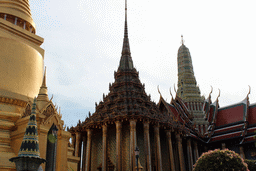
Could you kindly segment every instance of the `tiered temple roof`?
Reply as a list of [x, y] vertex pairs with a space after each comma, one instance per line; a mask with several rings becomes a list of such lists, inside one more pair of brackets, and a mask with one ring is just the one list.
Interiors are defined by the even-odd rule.
[[235, 139], [237, 140], [239, 144], [249, 143], [250, 142], [255, 141], [255, 135], [254, 131], [256, 130], [256, 121], [255, 117], [256, 115], [255, 104], [250, 105], [249, 100], [249, 92], [247, 96], [243, 101], [236, 104], [220, 108], [219, 109], [219, 104], [218, 99], [208, 107], [207, 119], [210, 124], [209, 128], [208, 137], [208, 143], [210, 143]]
[[160, 123], [168, 127], [177, 128], [184, 130], [184, 126], [173, 120], [169, 113], [161, 113], [157, 105], [153, 102], [151, 100], [150, 96], [146, 94], [145, 89], [145, 85], [140, 82], [139, 76], [139, 72], [134, 68], [130, 50], [129, 40], [128, 36], [127, 15], [127, 8], [126, 6], [125, 15], [125, 22], [123, 44], [122, 50], [122, 54], [117, 72], [114, 73], [115, 82], [109, 85], [109, 93], [105, 96], [103, 93], [103, 100], [98, 105], [96, 102], [96, 111], [91, 115], [82, 123], [78, 123], [78, 127], [70, 129], [78, 129], [97, 125], [100, 127], [103, 122], [113, 121], [118, 120], [125, 120], [134, 118], [139, 119], [147, 119], [151, 121]]

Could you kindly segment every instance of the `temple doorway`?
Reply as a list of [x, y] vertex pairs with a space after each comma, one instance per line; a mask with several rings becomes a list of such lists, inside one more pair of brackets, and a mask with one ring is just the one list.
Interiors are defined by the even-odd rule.
[[55, 124], [53, 124], [50, 129], [47, 135], [47, 143], [46, 160], [46, 171], [55, 171], [56, 156], [57, 140], [57, 132], [58, 130]]

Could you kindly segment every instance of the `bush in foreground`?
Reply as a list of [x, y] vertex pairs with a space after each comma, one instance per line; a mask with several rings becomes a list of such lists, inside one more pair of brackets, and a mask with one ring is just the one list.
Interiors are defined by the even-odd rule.
[[244, 160], [246, 164], [247, 162], [248, 168], [249, 170], [252, 171], [256, 171], [256, 160], [251, 160], [246, 159]]
[[222, 150], [217, 149], [213, 151], [211, 150], [207, 152], [202, 154], [195, 164], [194, 167], [193, 171], [249, 171], [247, 164], [244, 161], [238, 154], [233, 151], [227, 149], [223, 150]]

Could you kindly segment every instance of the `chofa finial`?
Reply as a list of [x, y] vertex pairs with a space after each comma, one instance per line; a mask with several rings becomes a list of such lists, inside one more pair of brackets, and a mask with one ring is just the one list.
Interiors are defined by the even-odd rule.
[[250, 93], [251, 93], [251, 89], [250, 85], [248, 85], [249, 87], [249, 91], [247, 95], [247, 99]]
[[161, 93], [159, 89], [159, 85], [157, 86], [158, 90], [158, 91], [160, 95], [160, 97], [162, 97]]

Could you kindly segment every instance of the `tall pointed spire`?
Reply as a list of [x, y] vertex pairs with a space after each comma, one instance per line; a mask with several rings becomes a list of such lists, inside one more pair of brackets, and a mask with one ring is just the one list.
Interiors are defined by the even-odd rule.
[[42, 84], [40, 88], [37, 100], [42, 100], [43, 99], [49, 101], [48, 94], [48, 92], [46, 84], [46, 68], [45, 66], [45, 70], [43, 78]]
[[128, 35], [128, 31], [127, 16], [127, 0], [125, 0], [125, 19], [124, 34], [124, 39], [123, 44], [122, 55], [130, 55], [130, 49]]
[[39, 110], [40, 110], [49, 102], [48, 91], [46, 84], [46, 68], [45, 66], [45, 70], [43, 78], [42, 85], [41, 85], [37, 99], [37, 105]]
[[120, 64], [118, 70], [122, 70], [133, 69], [133, 62], [131, 56], [129, 41], [128, 35], [128, 31], [127, 16], [127, 0], [125, 0], [125, 19], [124, 32], [124, 36], [123, 43], [122, 54], [121, 52], [122, 56], [120, 62]]
[[21, 145], [18, 155], [18, 157], [11, 158], [10, 160], [11, 162], [15, 162], [16, 164], [17, 171], [22, 170], [26, 170], [28, 169], [32, 171], [37, 171], [40, 165], [46, 161], [45, 159], [41, 158], [40, 159], [39, 144], [39, 140], [37, 128], [36, 113], [36, 98], [34, 98], [33, 106], [32, 107], [32, 111], [26, 129]]
[[184, 45], [184, 42], [183, 35], [181, 35], [181, 44]]
[[39, 158], [40, 157], [39, 148], [38, 134], [37, 130], [36, 113], [36, 98], [34, 98], [34, 100], [30, 117], [28, 124], [26, 128], [26, 131], [22, 142], [20, 150], [18, 154], [19, 157], [35, 157]]
[[46, 67], [45, 65], [45, 70], [43, 78], [42, 86], [40, 87], [46, 87]]

